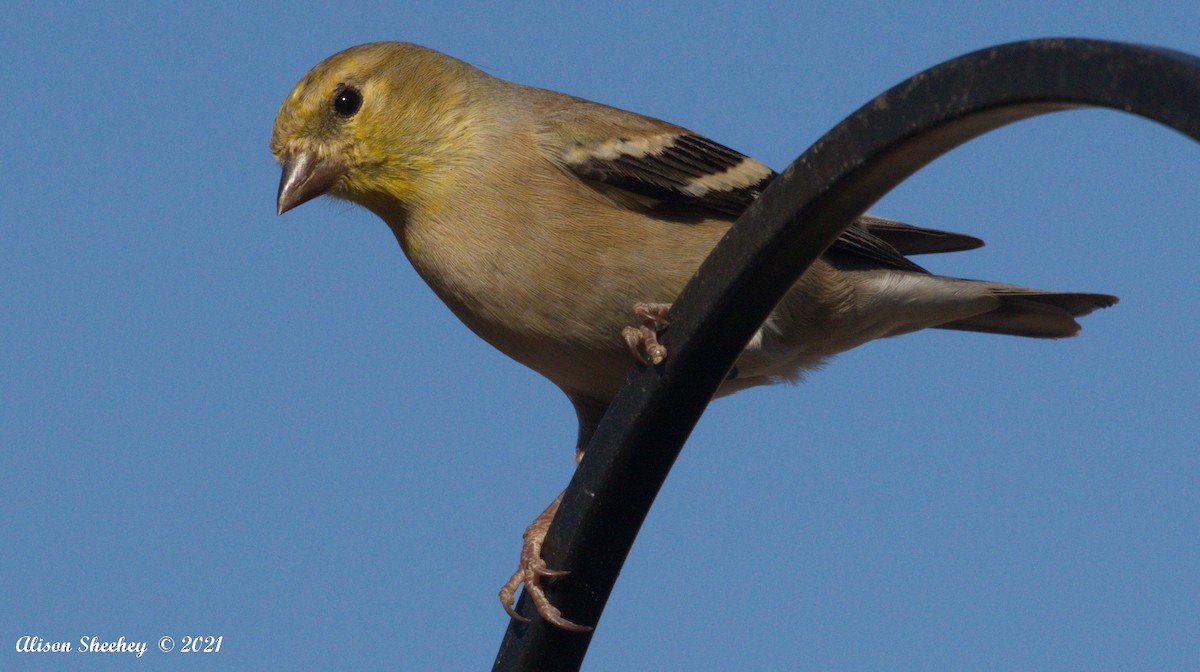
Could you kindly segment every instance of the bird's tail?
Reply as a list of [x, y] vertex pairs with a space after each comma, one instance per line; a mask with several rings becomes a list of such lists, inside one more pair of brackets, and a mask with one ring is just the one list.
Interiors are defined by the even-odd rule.
[[1110, 307], [1118, 302], [1118, 297], [1106, 294], [1057, 292], [984, 281], [968, 281], [984, 285], [1000, 302], [999, 306], [988, 312], [940, 325], [936, 328], [1012, 335], [1037, 338], [1063, 338], [1077, 335], [1081, 328], [1074, 318], [1087, 315], [1097, 309]]

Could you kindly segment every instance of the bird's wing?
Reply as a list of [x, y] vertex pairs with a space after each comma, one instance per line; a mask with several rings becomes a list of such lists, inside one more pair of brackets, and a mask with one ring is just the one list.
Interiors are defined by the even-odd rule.
[[[622, 192], [628, 202], [651, 206], [678, 206], [698, 208], [736, 220], [778, 174], [764, 164], [710, 139], [665, 122], [583, 100], [571, 99], [571, 103], [552, 110], [538, 128], [539, 143], [551, 160], [565, 170], [610, 192]], [[944, 234], [876, 217], [854, 222], [832, 247], [890, 268], [926, 272], [885, 239], [872, 233], [869, 224], [875, 222], [892, 238], [909, 241], [929, 237], [916, 234], [905, 236], [897, 232], [905, 229]]]
[[638, 197], [638, 202], [650, 204], [677, 204], [693, 206], [737, 218], [776, 175], [770, 168], [714, 141], [665, 122], [583, 100], [571, 99], [571, 103], [549, 113], [539, 129], [539, 140], [543, 149], [556, 164], [581, 178], [626, 191]]
[[873, 235], [883, 240], [904, 255], [957, 252], [979, 248], [984, 245], [984, 241], [972, 235], [915, 226], [901, 222], [865, 213], [857, 221]]

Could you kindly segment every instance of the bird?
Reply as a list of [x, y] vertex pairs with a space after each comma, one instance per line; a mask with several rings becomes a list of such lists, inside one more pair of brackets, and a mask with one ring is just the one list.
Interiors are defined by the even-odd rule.
[[[721, 237], [778, 174], [766, 165], [704, 136], [668, 122], [566, 94], [503, 80], [452, 56], [409, 42], [376, 42], [350, 47], [325, 59], [304, 75], [282, 102], [271, 133], [270, 150], [282, 169], [276, 203], [278, 215], [323, 195], [360, 205], [384, 220], [420, 277], [469, 329], [503, 353], [547, 378], [568, 396], [577, 415], [576, 461], [635, 361], [652, 366], [670, 355], [655, 336], [669, 321], [669, 306]], [[1053, 339], [1077, 335], [1080, 317], [1119, 301], [1109, 294], [1047, 291], [1017, 285], [936, 275], [909, 259], [910, 255], [962, 251], [984, 245], [975, 236], [915, 226], [865, 213], [794, 283], [744, 349], [715, 396], [798, 378], [836, 355], [872, 340], [935, 328]], [[512, 618], [524, 620], [511, 605], [522, 583], [542, 619], [568, 631], [591, 630], [564, 617], [544, 594], [543, 582], [565, 572], [549, 568], [541, 557], [541, 545], [561, 495], [525, 530], [518, 568], [499, 593], [504, 608]]]

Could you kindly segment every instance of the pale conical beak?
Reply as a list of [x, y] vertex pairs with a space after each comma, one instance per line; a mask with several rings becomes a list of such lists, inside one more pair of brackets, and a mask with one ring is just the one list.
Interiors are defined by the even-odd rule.
[[297, 154], [286, 156], [282, 164], [282, 173], [277, 198], [277, 214], [281, 214], [329, 191], [347, 171], [342, 164], [327, 158], [319, 158], [314, 152], [302, 152]]

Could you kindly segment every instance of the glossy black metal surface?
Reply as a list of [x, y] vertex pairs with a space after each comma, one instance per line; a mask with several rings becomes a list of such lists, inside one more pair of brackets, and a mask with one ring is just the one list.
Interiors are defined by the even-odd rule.
[[[605, 416], [572, 480], [545, 542], [544, 556], [551, 567], [571, 570], [571, 576], [552, 584], [548, 594], [569, 620], [596, 625], [638, 530], [685, 441], [742, 348], [788, 288], [856, 216], [921, 167], [960, 144], [1005, 124], [1049, 112], [1080, 107], [1108, 107], [1152, 119], [1200, 141], [1200, 58], [1163, 49], [1095, 40], [1047, 39], [1001, 45], [965, 55], [920, 73], [869, 102], [825, 135], [794, 162], [744, 214], [701, 267], [671, 310], [671, 323], [662, 339], [671, 354], [662, 366], [633, 372]], [[533, 621], [510, 624], [493, 670], [578, 670], [593, 633], [574, 634], [543, 624], [523, 596], [517, 609]]]

